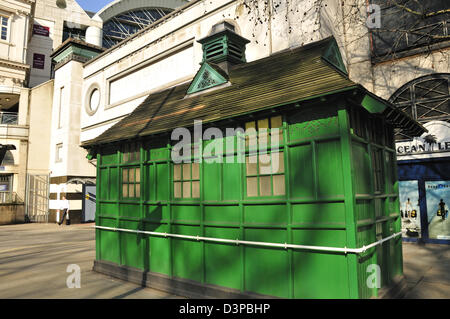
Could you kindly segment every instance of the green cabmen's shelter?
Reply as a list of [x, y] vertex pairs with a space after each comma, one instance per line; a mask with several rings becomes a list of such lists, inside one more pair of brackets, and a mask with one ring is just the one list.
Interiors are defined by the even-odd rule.
[[[335, 40], [331, 38], [274, 54], [266, 58], [247, 63], [245, 59], [245, 46], [248, 41], [235, 33], [233, 27], [226, 22], [215, 26], [208, 37], [201, 40], [204, 52], [203, 62], [193, 81], [152, 94], [128, 116], [96, 138], [83, 144], [89, 151], [89, 157], [97, 159], [96, 271], [179, 294], [198, 297], [247, 297], [268, 296], [286, 298], [362, 298], [379, 297], [402, 286], [402, 251], [397, 178], [393, 131], [398, 127], [417, 137], [425, 129], [405, 114], [349, 79]], [[267, 151], [254, 151], [254, 145], [262, 145], [264, 139], [280, 143], [268, 143]], [[187, 142], [178, 132], [190, 132], [193, 138]], [[201, 121], [202, 131], [196, 132]]]

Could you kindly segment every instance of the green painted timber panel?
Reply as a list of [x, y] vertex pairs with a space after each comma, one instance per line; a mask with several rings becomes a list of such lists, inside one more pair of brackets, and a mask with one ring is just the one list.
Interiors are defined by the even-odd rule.
[[110, 169], [109, 182], [109, 193], [108, 195], [110, 200], [114, 200], [118, 199], [119, 195], [119, 190], [118, 186], [119, 178], [119, 173], [118, 175], [119, 168], [115, 167], [111, 167]]
[[[147, 236], [148, 246], [149, 252], [148, 256], [144, 256], [149, 259], [146, 261], [149, 266], [149, 270], [152, 272], [164, 274], [170, 276], [170, 255], [171, 257], [169, 240], [167, 238], [155, 236]], [[169, 231], [168, 225], [156, 223], [144, 223], [144, 231], [160, 232], [164, 233]]]
[[[206, 283], [236, 289], [240, 289], [240, 276], [236, 275], [241, 272], [241, 268], [240, 247], [234, 244], [217, 243], [205, 242], [205, 273]], [[216, 238], [235, 239], [239, 238], [240, 234], [239, 228], [206, 227], [205, 230], [205, 236]]]
[[250, 205], [244, 207], [244, 221], [246, 225], [257, 224], [262, 224], [275, 226], [286, 225], [288, 217], [287, 214], [288, 213], [285, 205], [269, 205]]
[[[103, 260], [112, 262], [120, 265], [119, 244], [119, 233], [117, 232], [105, 230], [101, 230], [99, 234], [100, 236], [99, 241], [100, 239], [100, 259]], [[99, 217], [100, 226], [111, 227], [117, 227], [116, 219], [112, 219]]]
[[239, 206], [235, 205], [223, 206], [208, 206], [210, 205], [204, 207], [204, 221], [208, 223], [217, 223], [234, 224], [238, 225], [240, 222], [240, 213]]
[[312, 155], [312, 148], [311, 144], [307, 144], [290, 148], [290, 153], [289, 164], [291, 171], [290, 175], [291, 177], [291, 186], [290, 184], [291, 196], [292, 198], [296, 198], [311, 199], [315, 197], [315, 187], [313, 166]]
[[155, 185], [156, 189], [156, 199], [159, 200], [167, 200], [169, 197], [168, 188], [169, 190], [169, 183], [170, 179], [169, 178], [170, 174], [169, 169], [169, 165], [166, 163], [159, 163], [157, 164], [156, 165], [156, 181], [151, 185]]
[[98, 214], [101, 216], [118, 216], [118, 208], [117, 204], [113, 203], [108, 203], [102, 202], [98, 204], [100, 209], [98, 210]]
[[187, 222], [185, 221], [191, 222], [200, 223], [201, 217], [201, 210], [199, 206], [197, 205], [188, 205], [190, 206], [184, 205], [173, 205], [172, 208], [172, 221], [175, 222]]
[[101, 165], [117, 164], [117, 150], [115, 149], [105, 149], [102, 151], [101, 160]]
[[[105, 185], [111, 184], [109, 180], [110, 178], [109, 172], [109, 168], [100, 168], [100, 173], [99, 171], [100, 177], [100, 181]], [[98, 197], [100, 200], [107, 199], [105, 200], [109, 199], [109, 195], [110, 189], [109, 187], [101, 187], [100, 189], [100, 193]]]
[[313, 226], [316, 224], [326, 224], [330, 226], [338, 226], [345, 227], [345, 206], [343, 202], [338, 203], [316, 203], [294, 204], [292, 206], [292, 226], [309, 226]]
[[355, 190], [356, 194], [371, 194], [371, 180], [370, 161], [370, 157], [367, 150], [367, 146], [364, 144], [356, 142], [352, 143], [353, 167], [353, 173], [355, 181]]
[[223, 166], [223, 182], [222, 191], [224, 200], [238, 200], [240, 197], [240, 188], [236, 186], [240, 184], [240, 166], [237, 162], [236, 156], [230, 157], [234, 163], [229, 163]]
[[[341, 253], [318, 252], [294, 250], [293, 254], [294, 270], [294, 298], [348, 298], [349, 294], [347, 264], [346, 256]], [[344, 247], [346, 241], [345, 230], [313, 229], [302, 229], [300, 230], [293, 230], [293, 238], [294, 244], [316, 245], [321, 246]]]
[[208, 176], [208, 178], [204, 180], [204, 190], [208, 190], [203, 192], [204, 194], [204, 200], [217, 200], [217, 201], [221, 200], [221, 181], [220, 176], [221, 164], [217, 163], [211, 163], [203, 165], [203, 172], [204, 176]]
[[[145, 245], [145, 235], [133, 233], [119, 232], [120, 241], [121, 263], [125, 265], [141, 269], [145, 268], [144, 267], [144, 259], [142, 246]], [[133, 221], [120, 220], [119, 225], [120, 228], [131, 229], [135, 230], [139, 229], [139, 222]]]
[[169, 209], [167, 205], [144, 205], [144, 218], [149, 221], [155, 222], [156, 223], [167, 222], [169, 219]]
[[[202, 282], [202, 260], [201, 256], [202, 250], [202, 244], [200, 241], [183, 239], [177, 239], [173, 238], [172, 241], [173, 276], [175, 277], [193, 280], [198, 282]], [[174, 233], [195, 236], [200, 234], [200, 226], [173, 225], [171, 231]]]
[[317, 156], [318, 188], [318, 196], [322, 198], [331, 197], [340, 197], [344, 196], [343, 171], [342, 163], [339, 159], [341, 158], [341, 149], [339, 141], [328, 141], [317, 143]]
[[[284, 298], [288, 298], [288, 287], [289, 271], [288, 254], [287, 250], [275, 248], [265, 248], [245, 246], [245, 290], [262, 294], [270, 295]], [[245, 229], [245, 240], [252, 241], [258, 241], [280, 243], [285, 243], [287, 240], [286, 231], [278, 229], [264, 229], [252, 228], [250, 229]]]
[[292, 124], [289, 131], [289, 140], [292, 141], [308, 139], [316, 138], [320, 136], [329, 135], [338, 135], [339, 133], [338, 121], [336, 116], [335, 116], [309, 121], [302, 121], [299, 123]]
[[122, 217], [127, 217], [140, 218], [140, 213], [139, 204], [137, 203], [123, 203], [123, 202], [119, 204], [119, 215]]

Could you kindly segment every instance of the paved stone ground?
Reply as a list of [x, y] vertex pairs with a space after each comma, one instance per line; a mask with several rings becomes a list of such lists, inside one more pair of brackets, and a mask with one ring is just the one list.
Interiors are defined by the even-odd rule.
[[[13, 298], [87, 299], [96, 298], [110, 299], [114, 298], [159, 299], [177, 297], [155, 289], [144, 288], [134, 284], [106, 276], [92, 271], [93, 263], [95, 256], [95, 234], [92, 224], [61, 226], [54, 224], [24, 224], [16, 225], [0, 226], [0, 299]], [[67, 288], [66, 280], [69, 275], [66, 271], [69, 264], [78, 264], [81, 269], [81, 288]]]
[[450, 245], [441, 245], [431, 244], [421, 245], [414, 243], [403, 243], [404, 273], [408, 284], [409, 290], [405, 297], [409, 299], [450, 299]]
[[[0, 226], [0, 299], [19, 298], [48, 298], [53, 299], [66, 298], [70, 299], [119, 298], [141, 298], [150, 299], [173, 298], [182, 298], [154, 289], [146, 288], [91, 271], [95, 257], [95, 234], [92, 224], [61, 226], [54, 224], [25, 224], [16, 225]], [[450, 245], [421, 245], [410, 243], [403, 243], [404, 271], [409, 288], [406, 298], [445, 298], [450, 299]], [[81, 269], [81, 288], [68, 289], [66, 283], [68, 275], [66, 271], [68, 264], [78, 264]]]

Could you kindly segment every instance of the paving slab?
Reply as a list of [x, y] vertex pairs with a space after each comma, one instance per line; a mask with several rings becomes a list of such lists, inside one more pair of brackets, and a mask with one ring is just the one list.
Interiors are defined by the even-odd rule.
[[410, 299], [450, 299], [450, 245], [427, 244], [407, 243], [403, 243], [403, 264], [404, 274], [409, 288], [405, 298]]
[[[95, 231], [92, 224], [71, 225], [41, 224], [16, 225], [0, 226], [0, 298], [5, 299], [14, 298], [45, 299], [97, 299], [128, 298], [141, 299], [182, 298], [154, 289], [143, 287], [91, 271], [95, 257]], [[80, 288], [68, 288], [67, 279], [74, 272], [67, 272], [69, 265], [78, 265], [80, 269]], [[74, 280], [68, 281], [73, 284], [77, 282]]]

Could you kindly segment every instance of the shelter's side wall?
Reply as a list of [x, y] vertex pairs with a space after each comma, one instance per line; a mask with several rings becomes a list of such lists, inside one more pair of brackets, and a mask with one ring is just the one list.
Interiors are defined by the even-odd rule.
[[[362, 247], [378, 240], [399, 232], [401, 228], [400, 222], [398, 188], [395, 151], [393, 139], [392, 128], [381, 119], [377, 119], [364, 110], [349, 110], [349, 117], [351, 128], [353, 174], [355, 189], [355, 215], [357, 231], [357, 246]], [[358, 261], [359, 292], [361, 297], [368, 298], [378, 295], [374, 275], [377, 267], [372, 265], [378, 265], [380, 272], [381, 288], [393, 283], [393, 277], [402, 274], [402, 254], [401, 237], [397, 237], [371, 249], [359, 256]]]
[[[343, 161], [339, 123], [337, 112], [329, 108], [299, 111], [284, 117], [283, 144], [285, 175], [285, 196], [263, 197], [246, 197], [246, 164], [200, 163], [200, 198], [196, 200], [173, 199], [173, 165], [170, 160], [170, 148], [145, 146], [140, 149], [141, 161], [133, 164], [120, 164], [121, 152], [116, 148], [104, 149], [98, 157], [97, 225], [199, 236], [267, 242], [300, 244], [320, 246], [353, 247], [348, 244], [343, 168]], [[216, 243], [133, 234], [97, 229], [97, 260], [103, 260], [180, 278], [246, 291], [286, 298], [342, 298], [357, 297], [358, 292], [350, 292], [349, 276], [356, 273], [356, 264], [351, 259], [351, 254], [319, 252]], [[134, 200], [122, 199], [122, 169], [130, 167], [140, 168], [140, 185], [141, 197]]]

